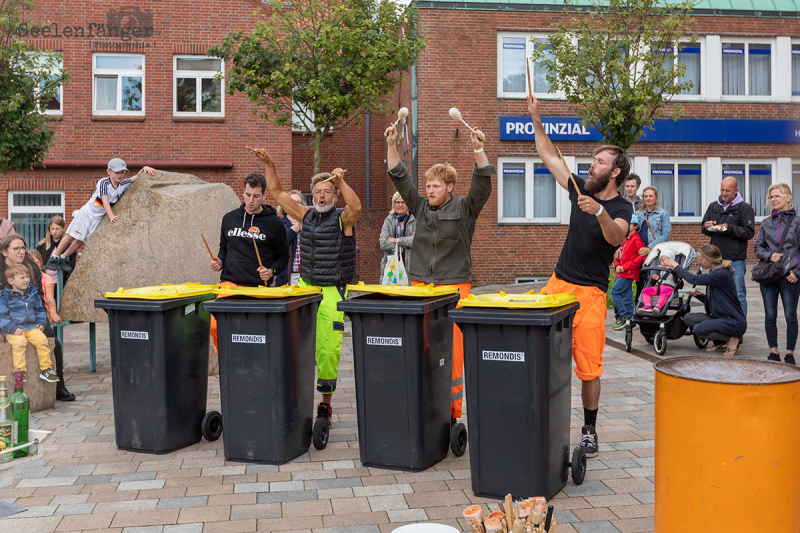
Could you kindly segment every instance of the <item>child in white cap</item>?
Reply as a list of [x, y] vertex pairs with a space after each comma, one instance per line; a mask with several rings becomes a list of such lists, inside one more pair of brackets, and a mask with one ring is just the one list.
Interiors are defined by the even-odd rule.
[[111, 208], [118, 200], [136, 178], [143, 172], [151, 175], [155, 174], [155, 169], [145, 166], [135, 175], [130, 178], [125, 178], [125, 174], [128, 170], [124, 160], [117, 158], [109, 160], [107, 168], [108, 177], [102, 179], [97, 183], [95, 191], [91, 199], [78, 212], [67, 229], [66, 234], [51, 255], [46, 268], [54, 270], [59, 267], [68, 272], [72, 269], [68, 257], [74, 253], [85, 243], [104, 217], [108, 215], [111, 222], [116, 222], [118, 216], [113, 213]]

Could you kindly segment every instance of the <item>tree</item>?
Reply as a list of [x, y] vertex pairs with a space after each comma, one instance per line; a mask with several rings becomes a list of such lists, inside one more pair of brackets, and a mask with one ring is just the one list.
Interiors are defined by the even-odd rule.
[[681, 42], [696, 42], [696, 37], [688, 38], [685, 34], [694, 20], [690, 17], [693, 0], [672, 3], [667, 0], [609, 0], [602, 5], [596, 0], [592, 0], [592, 7], [577, 11], [578, 15], [571, 20], [569, 26], [562, 23], [553, 26], [558, 30], [544, 42], [534, 42], [533, 59], [549, 70], [547, 77], [552, 90], [563, 90], [569, 103], [580, 104], [579, 114], [584, 120], [584, 126], [592, 126], [602, 133], [604, 142], [627, 149], [652, 127], [656, 119], [666, 115], [676, 121], [683, 114], [680, 106], [665, 107], [674, 95], [693, 88], [693, 82], [683, 79], [686, 66], [675, 62], [675, 47], [681, 48]]
[[403, 7], [390, 0], [294, 0], [290, 3], [279, 0], [265, 0], [264, 4], [270, 13], [248, 36], [239, 30], [225, 37], [221, 45], [210, 48], [207, 54], [222, 58], [230, 65], [227, 82], [228, 93], [242, 92], [259, 108], [264, 119], [278, 126], [293, 126], [311, 135], [310, 145], [314, 153], [314, 173], [321, 169], [321, 143], [327, 133], [343, 128], [352, 122], [358, 123], [365, 112], [389, 113], [387, 97], [401, 79], [394, 72], [408, 72], [424, 45], [417, 31], [417, 9]]
[[27, 170], [41, 164], [47, 152], [55, 141], [55, 133], [46, 115], [39, 111], [47, 108], [48, 103], [58, 95], [59, 87], [68, 81], [70, 75], [63, 69], [57, 69], [60, 63], [60, 55], [40, 51], [28, 43], [17, 38], [17, 31], [24, 18], [24, 12], [33, 10], [34, 0], [0, 0], [0, 173], [4, 174], [11, 170]]

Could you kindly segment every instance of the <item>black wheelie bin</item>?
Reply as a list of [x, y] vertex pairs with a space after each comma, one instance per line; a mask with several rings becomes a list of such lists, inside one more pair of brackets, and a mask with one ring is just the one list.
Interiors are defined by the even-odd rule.
[[201, 440], [203, 422], [207, 420], [206, 411], [208, 380], [209, 331], [210, 315], [203, 307], [203, 302], [215, 298], [211, 291], [217, 286], [189, 284], [122, 289], [95, 300], [94, 305], [108, 312], [115, 433], [117, 448], [136, 452], [165, 453], [197, 443]]
[[348, 285], [348, 299], [338, 303], [338, 309], [349, 316], [352, 323], [360, 462], [366, 466], [418, 471], [428, 468], [446, 457], [450, 445], [451, 425], [452, 342], [453, 328], [447, 314], [455, 308], [459, 298], [456, 287], [365, 285]]
[[203, 305], [217, 320], [220, 392], [224, 430], [224, 453], [227, 460], [273, 464], [284, 464], [308, 451], [312, 437], [317, 309], [322, 298], [320, 287], [293, 287], [220, 288], [214, 291], [220, 297]]
[[502, 497], [510, 492], [516, 499], [542, 494], [549, 500], [566, 485], [570, 465], [575, 484], [582, 483], [586, 465], [585, 455], [578, 446], [570, 459], [569, 446], [572, 352], [572, 320], [579, 306], [573, 294], [542, 295], [526, 294], [471, 295], [461, 302], [462, 307], [448, 313], [463, 333], [472, 490], [478, 496]]

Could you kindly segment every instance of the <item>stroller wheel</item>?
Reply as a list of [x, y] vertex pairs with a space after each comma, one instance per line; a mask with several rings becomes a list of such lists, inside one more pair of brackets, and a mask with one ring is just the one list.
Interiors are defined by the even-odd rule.
[[627, 329], [625, 335], [625, 347], [627, 352], [631, 352], [632, 343], [632, 339], [633, 333], [631, 329]]
[[702, 339], [697, 336], [698, 335], [693, 335], [695, 345], [699, 348], [701, 349], [705, 349], [707, 347], [708, 343], [708, 339]]
[[655, 351], [657, 355], [662, 355], [666, 352], [667, 344], [667, 340], [665, 332], [663, 330], [659, 330], [656, 334], [654, 341], [654, 345]]

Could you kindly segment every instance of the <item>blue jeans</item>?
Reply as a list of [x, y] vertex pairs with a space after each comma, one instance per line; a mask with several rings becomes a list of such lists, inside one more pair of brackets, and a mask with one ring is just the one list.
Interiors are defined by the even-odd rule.
[[779, 293], [782, 302], [787, 328], [786, 351], [794, 351], [798, 334], [797, 309], [800, 292], [800, 283], [790, 283], [785, 276], [773, 283], [760, 285], [765, 315], [765, 330], [768, 342], [770, 348], [778, 348], [777, 329], [777, 302]]
[[747, 305], [746, 292], [745, 279], [746, 265], [745, 260], [736, 260], [731, 262], [731, 264], [734, 269], [734, 279], [741, 308], [745, 316], [747, 316]]
[[621, 319], [630, 319], [634, 313], [632, 294], [632, 285], [634, 280], [625, 278], [618, 278], [611, 289], [610, 294], [615, 307], [618, 311]]

